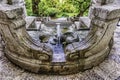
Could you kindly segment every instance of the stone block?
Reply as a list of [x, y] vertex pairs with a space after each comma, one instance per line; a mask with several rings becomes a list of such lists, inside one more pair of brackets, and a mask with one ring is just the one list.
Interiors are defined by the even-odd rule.
[[116, 0], [106, 0], [106, 4], [112, 3]]
[[106, 0], [96, 0], [96, 4], [97, 3], [101, 5], [105, 5], [106, 4]]
[[[105, 29], [105, 28], [107, 25], [114, 24], [115, 26], [114, 22], [115, 24], [119, 19], [112, 20], [110, 21], [106, 21], [95, 18], [94, 17], [91, 21], [91, 23], [94, 27], [94, 25], [101, 28]], [[113, 25], [113, 27], [114, 27], [114, 26]]]
[[80, 17], [80, 21], [79, 19], [80, 23], [80, 27], [83, 27], [81, 26], [89, 28], [90, 26], [91, 19], [90, 21], [89, 17]]
[[[0, 16], [0, 18], [2, 18], [2, 19], [7, 19], [8, 18], [8, 19], [15, 19], [16, 18], [22, 17], [22, 14], [23, 14], [23, 9], [21, 7], [17, 7], [17, 6], [4, 5], [4, 6], [0, 6], [0, 14], [2, 14], [3, 16]], [[4, 15], [5, 13], [6, 15]], [[3, 16], [5, 16], [3, 17]]]
[[114, 0], [94, 0], [93, 1], [97, 3], [95, 4], [104, 5], [109, 4], [114, 2]]
[[91, 8], [90, 16], [91, 20], [93, 18], [99, 18], [103, 20], [103, 21], [106, 20], [110, 20], [115, 19], [120, 17], [120, 13], [119, 15], [120, 11], [120, 7], [119, 6], [111, 5], [105, 5], [103, 6], [96, 6]]

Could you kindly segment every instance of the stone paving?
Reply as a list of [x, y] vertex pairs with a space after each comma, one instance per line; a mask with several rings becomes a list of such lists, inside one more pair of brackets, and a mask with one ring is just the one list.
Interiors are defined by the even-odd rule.
[[[96, 67], [93, 68], [93, 69], [85, 71], [86, 72], [81, 72], [76, 74], [70, 75], [44, 75], [32, 73], [24, 70], [13, 64], [5, 57], [2, 47], [2, 46], [0, 43], [0, 80], [120, 80], [120, 27], [117, 27], [116, 32], [115, 30], [114, 40], [114, 44], [110, 54], [108, 58], [106, 58], [106, 60]], [[1, 39], [0, 42], [1, 43]]]

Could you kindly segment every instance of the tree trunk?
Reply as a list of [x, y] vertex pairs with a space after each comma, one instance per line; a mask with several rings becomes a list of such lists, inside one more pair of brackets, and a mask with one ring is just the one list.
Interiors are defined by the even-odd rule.
[[38, 7], [40, 0], [32, 0], [32, 7], [33, 15], [34, 13], [37, 17], [39, 14], [39, 5]]

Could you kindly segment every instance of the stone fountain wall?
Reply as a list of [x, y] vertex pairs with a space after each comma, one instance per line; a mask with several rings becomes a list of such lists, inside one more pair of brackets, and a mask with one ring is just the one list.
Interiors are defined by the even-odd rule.
[[[25, 1], [23, 0], [12, 0], [12, 5], [18, 6], [23, 8], [23, 13], [24, 11], [23, 17], [25, 18], [27, 15], [25, 4]], [[8, 2], [8, 0], [0, 0], [0, 5], [3, 4], [7, 4]]]
[[[14, 6], [15, 5], [1, 5], [0, 8], [0, 35], [1, 33], [3, 39], [5, 42], [5, 54], [8, 58], [10, 60], [14, 63], [23, 68], [33, 72], [40, 73], [45, 73], [66, 74], [70, 74], [85, 70], [93, 67], [97, 65], [103, 61], [108, 55], [111, 49], [113, 43], [113, 39], [114, 31], [116, 27], [116, 25], [120, 17], [120, 6], [118, 5], [114, 5], [112, 2], [115, 0], [93, 0], [96, 2], [95, 5], [92, 6], [90, 12], [90, 20], [91, 18], [90, 27], [90, 31], [87, 37], [81, 42], [75, 42], [71, 44], [70, 44], [65, 48], [66, 62], [64, 63], [53, 63], [51, 62], [53, 53], [50, 47], [44, 43], [41, 43], [39, 44], [34, 40], [30, 37], [26, 31], [26, 26], [25, 28], [27, 22], [25, 20], [22, 15], [23, 15], [23, 8]], [[102, 1], [104, 1], [104, 5], [103, 3]]]
[[[65, 52], [67, 56], [66, 57], [68, 61], [72, 63], [74, 61], [76, 61], [76, 70], [78, 65], [79, 65], [79, 69], [82, 70], [89, 69], [87, 68], [92, 68], [92, 67], [97, 65], [103, 61], [104, 61], [105, 57], [107, 57], [111, 49], [113, 43], [113, 39], [114, 31], [116, 27], [116, 25], [120, 17], [120, 6], [118, 5], [112, 4], [113, 0], [111, 0], [104, 2], [104, 6], [102, 3], [103, 3], [102, 0], [98, 0], [94, 0], [95, 2], [91, 8], [89, 15], [90, 20], [91, 18], [90, 29], [91, 27], [90, 32], [86, 38], [86, 39], [81, 42], [79, 42], [73, 43], [67, 46]], [[103, 0], [104, 1], [106, 0]]]
[[[30, 70], [34, 72], [37, 72], [39, 69], [39, 64], [43, 63], [47, 63], [51, 61], [52, 53], [51, 49], [46, 45], [41, 43], [42, 44], [37, 44], [34, 40], [33, 41], [27, 33], [26, 30], [26, 22], [23, 17], [22, 15], [23, 13], [23, 8], [17, 7], [10, 5], [5, 5], [4, 7], [4, 5], [0, 7], [0, 34], [2, 34], [2, 37], [5, 42], [5, 51], [6, 55], [12, 62], [16, 63], [20, 66], [26, 69]], [[36, 64], [38, 65], [33, 65]]]

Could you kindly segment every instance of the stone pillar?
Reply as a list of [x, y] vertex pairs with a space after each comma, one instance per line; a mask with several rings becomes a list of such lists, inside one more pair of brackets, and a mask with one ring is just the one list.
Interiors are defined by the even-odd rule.
[[88, 14], [89, 18], [92, 17], [92, 11], [95, 6], [101, 6], [109, 4], [113, 4], [111, 3], [115, 2], [115, 0], [91, 0], [91, 5], [89, 11], [89, 16]]
[[14, 5], [19, 6], [23, 8], [23, 13], [24, 11], [23, 17], [25, 18], [27, 15], [25, 4], [25, 1], [23, 0], [12, 0], [13, 4]]

